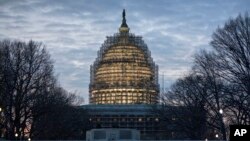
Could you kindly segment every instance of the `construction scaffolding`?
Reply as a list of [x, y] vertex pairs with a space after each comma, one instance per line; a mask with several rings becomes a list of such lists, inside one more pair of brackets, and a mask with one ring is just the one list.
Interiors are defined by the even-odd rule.
[[126, 22], [125, 13], [125, 9], [123, 12], [123, 18], [121, 26], [119, 29], [120, 32], [115, 34], [112, 36], [108, 36], [106, 40], [102, 45], [99, 51], [98, 50], [98, 55], [93, 65], [90, 66], [90, 71], [89, 100], [91, 104], [154, 104], [158, 102], [159, 85], [158, 82], [158, 66], [156, 65], [151, 57], [151, 53], [148, 49], [147, 45], [143, 41], [141, 36], [136, 36], [133, 34], [129, 33], [129, 28]]
[[115, 33], [114, 36], [108, 36], [106, 40], [102, 45], [99, 51], [98, 50], [98, 55], [94, 63], [90, 68], [90, 83], [89, 88], [90, 96], [90, 103], [95, 104], [136, 104], [140, 103], [149, 104], [153, 104], [157, 103], [158, 93], [159, 93], [158, 74], [158, 66], [156, 65], [151, 57], [151, 54], [147, 46], [142, 39], [142, 37], [126, 32]]

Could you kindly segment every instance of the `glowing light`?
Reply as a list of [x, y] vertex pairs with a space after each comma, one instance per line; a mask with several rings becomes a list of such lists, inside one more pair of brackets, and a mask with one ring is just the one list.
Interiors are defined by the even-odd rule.
[[223, 110], [221, 108], [219, 111], [220, 114], [223, 114]]
[[159, 90], [158, 79], [158, 68], [151, 57], [150, 52], [142, 39], [132, 34], [115, 34], [114, 36], [108, 37], [102, 46], [94, 63], [91, 67], [90, 90], [90, 103], [100, 104], [98, 103], [107, 104], [111, 103], [116, 104], [133, 104], [140, 103], [153, 104], [157, 103], [157, 99]]
[[160, 120], [157, 118], [155, 118], [155, 121], [158, 122]]

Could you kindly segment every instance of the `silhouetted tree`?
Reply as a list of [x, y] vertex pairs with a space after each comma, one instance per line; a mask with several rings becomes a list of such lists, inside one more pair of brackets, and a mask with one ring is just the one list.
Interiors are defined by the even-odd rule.
[[[1, 116], [1, 131], [4, 131], [6, 138], [11, 140], [16, 139], [24, 139], [25, 136], [30, 136], [36, 139], [82, 139], [85, 135], [85, 131], [88, 125], [86, 121], [88, 121], [86, 112], [79, 108], [78, 109], [76, 102], [80, 99], [73, 94], [69, 93], [57, 85], [56, 79], [53, 73], [53, 64], [49, 54], [41, 43], [30, 41], [28, 43], [19, 41], [10, 41], [6, 40], [0, 42], [0, 105], [3, 110], [0, 114]], [[18, 133], [18, 137], [14, 136]]]
[[[185, 132], [185, 128], [188, 129], [186, 133], [190, 135], [193, 138], [199, 137], [187, 132], [194, 130], [195, 125], [199, 124], [198, 120], [193, 120], [184, 121], [195, 116], [196, 116], [202, 119], [206, 118], [207, 131], [214, 131], [221, 136], [222, 140], [226, 140], [228, 131], [228, 124], [243, 124], [248, 125], [250, 122], [250, 64], [250, 18], [247, 13], [245, 16], [238, 15], [235, 19], [230, 19], [221, 29], [220, 27], [213, 33], [211, 44], [214, 48], [211, 52], [203, 51], [195, 55], [195, 60], [193, 68], [190, 75], [177, 81], [165, 95], [163, 95], [162, 103], [163, 107], [161, 111], [164, 119], [168, 120], [168, 117], [172, 115], [179, 117], [178, 120], [172, 123], [181, 125], [176, 129], [180, 129]], [[197, 108], [204, 112], [196, 113]]]
[[0, 42], [0, 47], [2, 51], [1, 60], [1, 98], [2, 96], [1, 102], [5, 118], [4, 125], [6, 130], [7, 138], [10, 139], [15, 139], [14, 135], [17, 133], [19, 138], [24, 138], [25, 131], [28, 127], [27, 123], [31, 118], [31, 107], [34, 100], [36, 94], [44, 88], [49, 88], [51, 84], [50, 82], [53, 78], [53, 67], [52, 62], [49, 55], [45, 49], [42, 44], [31, 41], [27, 43], [18, 41], [10, 41], [7, 40]]
[[211, 44], [215, 50], [216, 58], [214, 63], [218, 71], [217, 72], [220, 77], [224, 79], [229, 83], [231, 83], [232, 87], [229, 101], [231, 105], [231, 113], [234, 118], [231, 118], [231, 122], [235, 124], [242, 124], [249, 125], [250, 123], [250, 63], [250, 18], [247, 12], [244, 16], [240, 15], [234, 19], [230, 19], [222, 28], [218, 28], [214, 33], [212, 37], [212, 41]]
[[84, 139], [86, 130], [89, 129], [89, 119], [87, 115], [86, 111], [77, 106], [73, 105], [77, 97], [76, 98], [74, 94], [70, 94], [61, 88], [57, 87], [51, 90], [46, 94], [41, 95], [38, 100], [34, 103], [33, 118], [33, 122], [31, 130], [31, 137], [34, 139], [49, 139], [53, 140], [58, 139]]
[[[200, 54], [196, 54], [195, 59], [195, 65], [193, 69], [194, 73], [198, 75], [203, 78], [205, 83], [204, 83], [206, 87], [206, 95], [202, 95], [200, 96], [206, 97], [204, 103], [206, 105], [207, 117], [207, 124], [214, 130], [221, 136], [222, 136], [223, 140], [226, 140], [227, 135], [226, 131], [226, 127], [224, 122], [223, 120], [223, 116], [225, 117], [227, 116], [228, 106], [229, 108], [230, 104], [226, 102], [227, 98], [228, 90], [228, 88], [223, 80], [217, 74], [218, 70], [215, 66], [215, 62], [213, 61], [217, 58], [216, 57], [213, 53], [207, 53], [206, 51], [202, 51]], [[221, 111], [222, 112], [223, 110], [223, 115], [219, 112]]]
[[162, 95], [161, 99], [162, 103], [161, 102], [161, 107], [158, 112], [165, 127], [166, 126], [168, 131], [175, 132], [176, 139], [201, 139], [205, 138], [207, 128], [206, 121], [206, 116], [205, 101], [207, 91], [205, 87], [203, 78], [195, 75], [189, 75], [182, 79], [178, 79], [176, 83], [171, 87], [169, 91]]

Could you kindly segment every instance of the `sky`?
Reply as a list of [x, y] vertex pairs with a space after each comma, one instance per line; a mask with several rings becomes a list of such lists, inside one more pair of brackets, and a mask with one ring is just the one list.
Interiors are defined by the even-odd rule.
[[42, 42], [46, 47], [54, 62], [55, 74], [58, 78], [60, 85], [70, 92], [74, 92], [85, 99], [85, 104], [88, 104], [88, 89], [90, 73], [89, 68], [97, 56], [97, 52], [100, 48], [106, 37], [117, 33], [122, 20], [122, 10], [126, 8], [126, 17], [130, 32], [143, 37], [143, 39], [148, 46], [154, 61], [159, 67], [159, 82], [161, 86], [167, 89], [179, 78], [183, 77], [192, 67], [194, 54], [204, 49], [211, 49], [209, 43], [211, 40], [211, 36], [218, 27], [222, 27], [228, 19], [236, 17], [240, 13], [244, 14], [246, 12], [250, 13], [250, 0], [244, 0], [154, 0], [156, 1], [148, 0], [0, 0], [0, 40], [8, 39], [26, 41], [32, 40]]

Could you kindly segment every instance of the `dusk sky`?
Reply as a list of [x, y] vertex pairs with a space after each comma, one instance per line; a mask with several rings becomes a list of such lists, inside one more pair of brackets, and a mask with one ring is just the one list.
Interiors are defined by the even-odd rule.
[[85, 104], [88, 103], [89, 66], [92, 64], [97, 56], [97, 52], [100, 48], [106, 37], [117, 33], [122, 20], [122, 10], [126, 8], [126, 15], [127, 23], [130, 28], [130, 32], [138, 35], [143, 36], [143, 40], [147, 43], [149, 49], [154, 60], [159, 66], [159, 83], [162, 84], [162, 75], [164, 72], [164, 87], [167, 88], [177, 79], [185, 75], [191, 69], [194, 54], [202, 49], [210, 49], [211, 36], [218, 26], [222, 27], [229, 18], [234, 18], [240, 13], [244, 14], [246, 12], [250, 13], [250, 0], [154, 0], [58, 0], [0, 0], [0, 40], [6, 39], [27, 41], [31, 40], [43, 42], [55, 63], [55, 73], [58, 77], [60, 85], [69, 91], [74, 92], [85, 98]]

